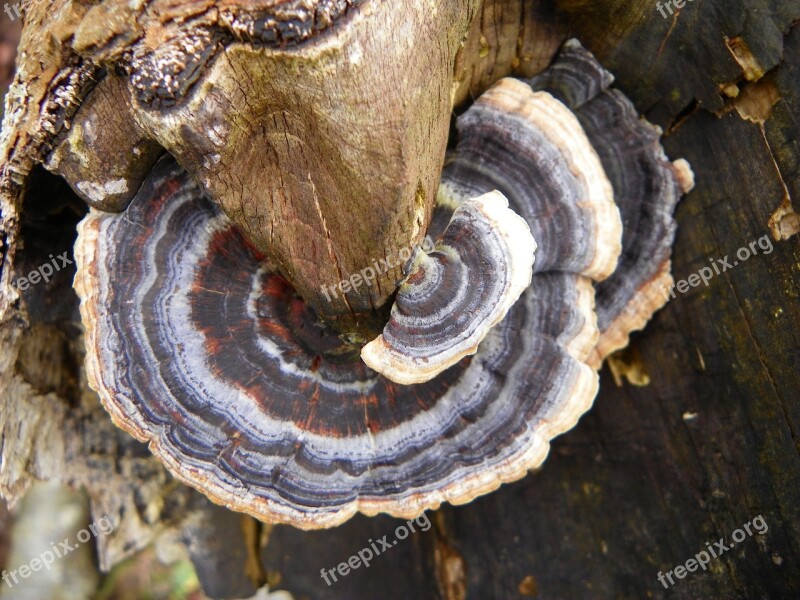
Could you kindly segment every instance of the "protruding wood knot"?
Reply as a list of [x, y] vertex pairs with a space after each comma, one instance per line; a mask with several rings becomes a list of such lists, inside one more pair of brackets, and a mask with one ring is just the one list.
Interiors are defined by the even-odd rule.
[[302, 0], [230, 1], [218, 3], [217, 9], [184, 24], [176, 25], [155, 21], [145, 24], [145, 34], [126, 54], [131, 62], [122, 69], [128, 72], [138, 101], [147, 108], [164, 109], [182, 104], [213, 61], [232, 43], [241, 42], [257, 47], [284, 49], [294, 47], [311, 40], [332, 28], [366, 0]]

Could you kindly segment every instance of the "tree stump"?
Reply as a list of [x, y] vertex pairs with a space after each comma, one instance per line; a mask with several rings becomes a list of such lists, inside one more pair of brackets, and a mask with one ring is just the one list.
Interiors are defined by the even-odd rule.
[[[575, 36], [597, 56], [643, 115], [663, 128], [667, 154], [688, 159], [696, 173], [697, 187], [680, 203], [672, 272], [677, 281], [726, 258], [731, 266], [700, 288], [677, 293], [625, 350], [608, 359], [594, 407], [572, 431], [556, 440], [541, 470], [463, 507], [446, 506], [430, 515], [431, 527], [395, 544], [369, 566], [329, 584], [320, 575], [387, 535], [391, 541], [402, 520], [359, 516], [332, 530], [308, 532], [260, 523], [209, 504], [203, 497], [173, 481], [142, 445], [114, 427], [85, 381], [80, 323], [69, 264], [49, 281], [20, 294], [14, 282], [50, 257], [71, 250], [76, 224], [87, 208], [65, 182], [43, 168], [78, 109], [79, 102], [106, 74], [86, 57], [69, 50], [69, 36], [82, 12], [70, 2], [28, 3], [24, 36], [42, 36], [41, 55], [19, 62], [27, 85], [6, 98], [0, 183], [0, 493], [14, 502], [34, 479], [57, 479], [89, 490], [94, 515], [110, 514], [117, 524], [113, 535], [100, 540], [100, 568], [108, 569], [167, 530], [181, 528], [206, 591], [219, 599], [249, 593], [265, 582], [300, 599], [627, 598], [800, 598], [800, 328], [800, 217], [795, 211], [800, 191], [800, 5], [794, 0], [719, 0], [655, 3], [650, 0], [484, 0], [476, 9], [456, 60], [451, 96], [458, 111], [504, 74], [532, 75], [546, 66], [563, 40]], [[702, 569], [664, 586], [657, 577], [679, 566], [760, 515], [769, 529], [737, 543]], [[59, 103], [39, 105], [55, 85], [64, 90]], [[43, 33], [46, 10], [64, 17]]]

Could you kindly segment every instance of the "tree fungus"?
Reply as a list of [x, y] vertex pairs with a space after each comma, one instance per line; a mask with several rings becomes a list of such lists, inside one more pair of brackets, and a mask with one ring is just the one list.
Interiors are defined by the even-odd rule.
[[[625, 344], [630, 330], [642, 326], [659, 306], [648, 287], [667, 276], [674, 225], [672, 211], [691, 173], [685, 165], [669, 163], [658, 142], [658, 129], [639, 118], [599, 64], [575, 42], [569, 42], [550, 70], [530, 81], [501, 79], [458, 118], [458, 140], [446, 159], [430, 224], [419, 220], [401, 239], [414, 240], [426, 232], [439, 240], [431, 252], [418, 250], [389, 289], [384, 278], [380, 297], [395, 301], [382, 335], [367, 345], [341, 330], [341, 323], [315, 310], [320, 298], [306, 299], [281, 254], [232, 217], [228, 203], [215, 201], [204, 167], [191, 174], [167, 155], [156, 163], [127, 207], [115, 214], [99, 201], [80, 227], [76, 284], [86, 331], [88, 378], [117, 424], [150, 446], [175, 476], [222, 504], [266, 520], [310, 528], [334, 526], [358, 512], [412, 517], [443, 502], [463, 503], [522, 476], [545, 459], [551, 438], [571, 428], [591, 404], [599, 386], [596, 367], [609, 350]], [[214, 155], [199, 147], [194, 165]], [[238, 141], [221, 137], [229, 153]], [[252, 179], [280, 176], [269, 169]], [[210, 107], [203, 118], [220, 118]], [[272, 224], [280, 214], [265, 213]]]
[[[358, 512], [413, 517], [444, 502], [465, 503], [542, 464], [552, 438], [570, 429], [590, 406], [598, 390], [597, 366], [664, 302], [654, 291], [668, 280], [674, 206], [693, 178], [686, 163], [665, 158], [658, 129], [641, 119], [598, 62], [576, 42], [568, 42], [550, 68], [532, 79], [499, 78], [459, 117], [451, 140], [448, 125], [455, 101], [470, 89], [452, 74], [469, 69], [462, 51], [480, 0], [311, 0], [171, 1], [31, 4], [29, 38], [40, 23], [46, 43], [29, 47], [10, 97], [3, 142], [9, 156], [0, 173], [4, 220], [12, 224], [30, 170], [39, 163], [62, 177], [92, 209], [80, 225], [75, 250], [88, 379], [116, 424], [146, 443], [174, 475], [218, 502], [261, 519], [307, 528], [332, 527]], [[325, 291], [378, 260], [417, 245], [428, 234], [437, 245], [376, 274], [375, 280], [329, 296]], [[51, 18], [61, 19], [60, 37], [46, 36]]]

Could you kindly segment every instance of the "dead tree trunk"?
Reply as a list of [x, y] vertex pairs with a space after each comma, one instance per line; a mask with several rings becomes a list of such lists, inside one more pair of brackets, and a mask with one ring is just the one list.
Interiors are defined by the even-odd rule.
[[[434, 93], [450, 95], [457, 111], [504, 74], [531, 75], [545, 67], [563, 40], [576, 35], [601, 61], [644, 116], [664, 129], [667, 153], [687, 158], [697, 174], [697, 187], [678, 208], [679, 231], [673, 255], [673, 275], [680, 281], [710, 263], [727, 258], [731, 266], [705, 286], [674, 297], [627, 350], [609, 359], [594, 408], [573, 431], [556, 440], [544, 469], [471, 504], [436, 511], [431, 529], [391, 548], [390, 554], [328, 586], [319, 575], [395, 529], [398, 520], [358, 517], [332, 531], [310, 532], [260, 524], [210, 505], [202, 497], [173, 481], [142, 445], [114, 427], [85, 381], [81, 332], [70, 264], [49, 280], [21, 294], [14, 282], [49, 258], [70, 251], [85, 204], [64, 181], [43, 168], [83, 157], [101, 169], [122, 168], [135, 181], [162, 149], [143, 145], [139, 162], [112, 164], [130, 157], [142, 131], [108, 119], [110, 109], [130, 110], [106, 64], [135, 36], [115, 38], [110, 32], [134, 18], [103, 2], [94, 28], [74, 36], [87, 7], [64, 1], [27, 4], [23, 40], [29, 53], [18, 62], [20, 84], [6, 100], [0, 183], [0, 493], [14, 501], [34, 479], [57, 479], [89, 489], [95, 514], [111, 514], [119, 523], [112, 537], [101, 539], [101, 567], [107, 568], [149, 543], [164, 528], [182, 527], [204, 585], [211, 595], [232, 598], [265, 581], [300, 598], [593, 598], [620, 597], [787, 598], [800, 596], [796, 564], [800, 559], [800, 368], [800, 218], [794, 209], [800, 193], [800, 7], [792, 0], [709, 0], [703, 3], [654, 3], [649, 0], [581, 1], [486, 0], [479, 2], [442, 2], [424, 31], [441, 38], [442, 64], [410, 47], [400, 71], [418, 77], [435, 70]], [[394, 228], [375, 221], [347, 246], [371, 248], [379, 231], [381, 243], [398, 248], [419, 238], [413, 220], [429, 211], [436, 181], [420, 181], [413, 169], [396, 172], [395, 193], [383, 208], [402, 213]], [[761, 514], [769, 531], [740, 542], [702, 569], [665, 587], [656, 579]], [[440, 158], [448, 123], [435, 120], [424, 102], [411, 107], [389, 102], [386, 110], [408, 110], [407, 118], [426, 125], [405, 138], [407, 152], [423, 152], [423, 136], [436, 129], [436, 144], [417, 158], [425, 165]], [[105, 144], [86, 151], [72, 126], [92, 101], [92, 90]], [[197, 163], [209, 138], [171, 130], [160, 142], [164, 148]], [[287, 136], [326, 136], [331, 125], [311, 127], [319, 90], [306, 89], [308, 114], [285, 126]], [[287, 190], [313, 208], [316, 184], [295, 176]], [[333, 239], [351, 237], [350, 219], [322, 219], [315, 234], [334, 226]], [[335, 266], [306, 264], [315, 274], [289, 273], [298, 280], [335, 280]], [[276, 113], [297, 100], [275, 78], [270, 85]], [[736, 253], [768, 235], [775, 250], [742, 260]], [[299, 155], [291, 147], [276, 149], [275, 170], [296, 168]], [[341, 167], [323, 184], [338, 191], [354, 173]], [[358, 59], [374, 62], [376, 79], [392, 56], [369, 52]], [[294, 231], [277, 243], [287, 255], [301, 234]], [[365, 129], [378, 118], [370, 112], [346, 126]], [[370, 180], [342, 193], [375, 194]], [[326, 63], [316, 61], [304, 75], [312, 82]], [[302, 67], [279, 63], [271, 78]], [[400, 197], [417, 197], [419, 205], [397, 208]], [[225, 196], [225, 173], [209, 187]], [[233, 564], [225, 561], [234, 550], [251, 558]], [[358, 177], [371, 178], [370, 165], [358, 164]], [[240, 113], [240, 131], [256, 135]], [[309, 163], [329, 160], [324, 148]], [[440, 67], [453, 61], [453, 77]], [[117, 143], [127, 151], [109, 157]], [[206, 18], [198, 7], [191, 18]]]

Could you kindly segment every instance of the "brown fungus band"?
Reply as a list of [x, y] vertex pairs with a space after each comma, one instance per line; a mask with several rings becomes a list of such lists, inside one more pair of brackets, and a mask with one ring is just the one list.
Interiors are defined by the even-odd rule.
[[[168, 156], [158, 161], [125, 211], [114, 215], [93, 209], [79, 228], [76, 283], [86, 330], [88, 378], [117, 424], [150, 446], [175, 476], [220, 503], [263, 519], [309, 529], [337, 525], [357, 512], [412, 517], [443, 502], [464, 503], [522, 476], [545, 459], [551, 438], [571, 428], [591, 404], [597, 391], [598, 331], [594, 285], [610, 287], [597, 306], [609, 328], [664, 266], [646, 267], [635, 249], [656, 248], [667, 261], [674, 227], [670, 216], [687, 169], [666, 161], [652, 126], [637, 120], [623, 96], [608, 89], [611, 77], [578, 45], [569, 43], [551, 71], [532, 83], [551, 92], [534, 91], [529, 83], [505, 78], [459, 118], [459, 143], [446, 162], [430, 233], [451, 253], [449, 262], [433, 253], [417, 257], [397, 298], [396, 312], [414, 305], [433, 323], [439, 313], [425, 302], [448, 291], [444, 288], [416, 297], [427, 267], [453, 278], [492, 277], [510, 282], [529, 275], [534, 242], [494, 251], [479, 243], [469, 252], [469, 232], [488, 226], [495, 209], [520, 214], [538, 246], [531, 281], [514, 304], [510, 284], [472, 286], [501, 310], [474, 310], [479, 318], [447, 321], [451, 337], [463, 336], [470, 353], [425, 382], [402, 385], [367, 367], [359, 351], [328, 326], [184, 170]], [[398, 328], [412, 371], [421, 349], [437, 347], [437, 336], [414, 341], [414, 328]], [[615, 136], [606, 132], [603, 115], [621, 114], [629, 126]], [[658, 307], [645, 303], [646, 319]]]

